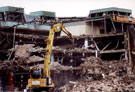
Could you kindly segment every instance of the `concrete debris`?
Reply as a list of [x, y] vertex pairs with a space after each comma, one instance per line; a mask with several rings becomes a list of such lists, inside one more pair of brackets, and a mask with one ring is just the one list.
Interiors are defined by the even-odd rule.
[[30, 57], [25, 61], [28, 63], [35, 62], [39, 62], [44, 60], [44, 58], [43, 57], [35, 56], [35, 55]]
[[29, 70], [39, 69], [43, 69], [44, 65], [45, 64], [36, 64], [32, 66], [29, 66]]
[[20, 58], [18, 59], [23, 59], [23, 60], [29, 57], [30, 57], [30, 51], [31, 51], [33, 46], [35, 45], [33, 44], [24, 44], [26, 45], [22, 45], [16, 46], [15, 53], [15, 57], [16, 59]]
[[[59, 89], [63, 90], [61, 91], [64, 92], [100, 92], [98, 91], [107, 92], [125, 91], [135, 91], [135, 76], [131, 71], [129, 64], [128, 66], [128, 61], [103, 61], [98, 58], [92, 57], [84, 59], [83, 59], [84, 61], [85, 62], [78, 67], [76, 69], [77, 72], [75, 73], [80, 73], [78, 74], [82, 76], [77, 80], [73, 82], [70, 82]], [[79, 72], [78, 70], [79, 68]]]
[[74, 48], [70, 49], [72, 48], [68, 49], [64, 49], [58, 46], [54, 47], [53, 46], [53, 51], [56, 52], [57, 51], [58, 52], [62, 52], [66, 54], [66, 53], [73, 52], [77, 52], [81, 53], [82, 51], [82, 53], [89, 52], [95, 52], [95, 50], [84, 48]]
[[[16, 71], [16, 69], [14, 68], [19, 67], [17, 68], [21, 67], [22, 69], [22, 70], [26, 71], [24, 70], [29, 70], [34, 69], [36, 65], [40, 65], [38, 64], [35, 65], [35, 63], [44, 61], [44, 57], [46, 50], [45, 52], [45, 48], [40, 47], [36, 46], [33, 44], [25, 44], [23, 45], [17, 45], [15, 48], [14, 53], [13, 57], [14, 55], [13, 59], [9, 60], [10, 61], [6, 60], [1, 62], [1, 66], [0, 70], [6, 69], [10, 71]], [[29, 63], [30, 65], [30, 63], [34, 64], [32, 66], [28, 66]], [[43, 66], [42, 67], [43, 69]]]
[[[51, 62], [50, 66], [50, 70], [52, 70], [56, 72], [62, 71], [65, 70], [65, 71], [68, 70], [72, 70], [73, 67], [72, 66], [68, 67], [70, 66], [64, 66], [57, 62]], [[39, 68], [37, 69], [43, 69], [44, 65], [45, 64], [37, 64], [29, 67], [31, 68], [29, 69], [32, 69], [37, 68], [35, 69]], [[34, 57], [33, 60], [35, 60]], [[39, 60], [39, 59], [38, 58], [38, 60]], [[31, 61], [31, 60], [30, 59], [30, 61]]]
[[71, 66], [64, 66], [57, 62], [52, 62], [50, 66], [50, 70], [56, 70], [54, 71], [65, 70], [72, 70], [74, 68]]
[[[135, 91], [135, 76], [131, 71], [131, 69], [128, 61], [124, 60], [103, 61], [99, 58], [97, 58], [92, 56], [90, 57], [80, 59], [82, 60], [82, 61], [80, 65], [76, 67], [70, 66], [66, 66], [62, 65], [58, 62], [52, 62], [50, 66], [51, 73], [53, 76], [57, 88], [63, 92], [100, 92], [98, 91], [106, 92], [125, 91]], [[5, 70], [5, 71], [9, 70], [14, 72], [18, 71], [27, 70], [29, 71], [35, 69], [35, 68], [39, 68], [40, 69], [44, 67], [43, 62], [44, 60], [45, 50], [44, 48], [36, 47], [36, 46], [32, 44], [28, 44], [26, 45], [22, 45], [18, 46], [15, 48], [14, 57], [10, 62], [8, 61], [3, 61], [3, 63], [0, 63], [1, 67], [0, 70]], [[74, 49], [69, 49], [72, 51], [82, 51], [82, 49], [77, 48]], [[52, 48], [55, 50], [60, 50], [62, 48], [56, 47], [58, 48]], [[33, 65], [27, 66], [25, 65], [28, 64], [30, 63]], [[38, 62], [42, 62], [43, 63], [38, 63]]]
[[[20, 61], [22, 61], [28, 63], [35, 62], [39, 62], [44, 60], [44, 55], [42, 56], [42, 53], [45, 53], [45, 48], [39, 47], [37, 47], [33, 44], [23, 44], [25, 45], [20, 45], [16, 46], [14, 56], [15, 56], [14, 59]], [[37, 53], [41, 54], [40, 56], [32, 54], [33, 53]]]

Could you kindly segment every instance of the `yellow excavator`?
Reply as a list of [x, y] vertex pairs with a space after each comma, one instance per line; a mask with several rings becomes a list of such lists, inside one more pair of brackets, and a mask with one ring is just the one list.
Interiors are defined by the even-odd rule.
[[71, 38], [72, 42], [74, 42], [74, 40], [71, 34], [71, 33], [68, 32], [63, 25], [64, 24], [59, 23], [55, 24], [51, 27], [49, 34], [49, 36], [46, 43], [47, 43], [46, 52], [47, 50], [44, 61], [44, 65], [43, 72], [42, 72], [38, 70], [34, 70], [31, 76], [32, 77], [28, 79], [28, 88], [27, 92], [43, 92], [41, 91], [49, 92], [53, 92], [54, 88], [54, 83], [52, 79], [51, 80], [50, 71], [50, 65], [51, 61], [52, 49], [54, 37], [55, 32], [59, 32], [62, 31], [66, 34]]

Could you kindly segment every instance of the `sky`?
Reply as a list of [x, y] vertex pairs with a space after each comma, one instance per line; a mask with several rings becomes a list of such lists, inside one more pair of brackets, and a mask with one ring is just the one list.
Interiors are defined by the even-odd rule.
[[133, 13], [132, 15], [135, 17], [135, 0], [0, 0], [0, 7], [3, 6], [14, 6], [21, 7], [25, 9], [25, 13], [28, 14], [31, 12], [43, 10], [45, 11], [49, 11], [56, 12], [56, 16], [59, 17], [73, 17], [75, 16], [80, 17], [84, 16], [84, 17], [88, 16], [90, 10], [105, 8], [111, 7], [115, 7], [122, 8], [131, 9]]

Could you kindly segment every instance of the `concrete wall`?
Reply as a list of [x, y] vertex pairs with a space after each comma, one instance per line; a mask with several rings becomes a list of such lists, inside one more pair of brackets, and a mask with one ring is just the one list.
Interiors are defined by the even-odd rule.
[[[101, 25], [97, 25], [95, 22], [93, 25], [93, 29], [92, 27], [92, 23], [90, 22], [88, 23], [86, 23], [86, 35], [99, 35], [100, 33], [100, 29], [103, 29], [103, 25], [99, 24]], [[95, 26], [95, 24], [96, 24], [96, 25]]]
[[[78, 21], [80, 22], [76, 22], [66, 23], [64, 24], [65, 28], [74, 36], [87, 35], [96, 35], [100, 34], [100, 29], [103, 28], [102, 26], [98, 25], [94, 25], [93, 30], [92, 27], [91, 23], [86, 23], [86, 21]], [[61, 31], [61, 36], [65, 36], [66, 35], [62, 32]]]

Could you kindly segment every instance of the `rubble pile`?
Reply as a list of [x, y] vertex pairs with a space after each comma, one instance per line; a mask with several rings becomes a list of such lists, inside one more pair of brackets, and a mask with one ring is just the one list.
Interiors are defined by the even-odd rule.
[[[17, 72], [17, 69], [19, 72], [18, 68], [22, 70], [20, 71], [26, 71], [34, 68], [36, 66], [28, 66], [29, 63], [33, 63], [40, 62], [44, 60], [44, 56], [46, 52], [45, 48], [40, 47], [36, 46], [33, 44], [26, 44], [22, 45], [16, 45], [13, 53], [12, 53], [13, 48], [8, 50], [10, 51], [8, 52], [11, 52], [11, 53], [15, 55], [12, 56], [14, 56], [11, 60], [7, 60], [3, 61], [0, 62], [1, 67], [0, 68], [1, 71], [5, 70], [8, 71]], [[10, 56], [10, 53], [9, 53], [9, 55], [7, 56]]]
[[71, 66], [64, 66], [57, 62], [52, 62], [50, 65], [50, 70], [60, 71], [61, 70], [72, 70], [74, 68]]
[[[40, 47], [36, 46], [33, 44], [26, 44], [22, 45], [17, 45], [15, 49], [15, 52], [14, 57], [15, 55], [14, 59], [20, 61], [21, 61], [28, 63], [33, 62], [43, 61], [44, 59], [44, 53], [46, 52], [45, 49], [45, 48]], [[32, 54], [33, 53], [37, 53], [42, 54], [40, 56]]]
[[[96, 92], [100, 91], [107, 92], [113, 91], [111, 92], [120, 91], [135, 91], [135, 76], [131, 71], [131, 69], [127, 60], [123, 60], [119, 61], [120, 60], [107, 61], [103, 61], [99, 58], [98, 58], [91, 56], [92, 57], [82, 58], [82, 62], [79, 66], [75, 67], [71, 66], [64, 66], [57, 62], [52, 62], [50, 66], [50, 70], [54, 72], [51, 72], [51, 74], [53, 74], [54, 81], [59, 90], [60, 90], [63, 92]], [[35, 68], [43, 68], [43, 61], [42, 63], [38, 63], [44, 60], [45, 50], [45, 48], [39, 47], [32, 44], [26, 44], [24, 45], [20, 45], [16, 46], [14, 53], [14, 57], [12, 60], [8, 61], [2, 61], [0, 64], [1, 65], [0, 70], [18, 72], [24, 72], [24, 70], [28, 70], [29, 71], [34, 69]], [[52, 49], [60, 51], [65, 51], [60, 48], [57, 47]], [[82, 51], [82, 49], [79, 50], [75, 48], [76, 49], [71, 49], [68, 51]], [[29, 64], [34, 63], [33, 65], [26, 65], [28, 66], [25, 65], [31, 63]]]
[[74, 69], [77, 71], [78, 75], [82, 75], [81, 76], [77, 81], [71, 82], [71, 81], [67, 84], [60, 88], [62, 91], [63, 92], [100, 92], [98, 91], [107, 92], [125, 91], [135, 91], [135, 77], [133, 73], [132, 73], [129, 64], [128, 66], [128, 61], [125, 60], [121, 61], [103, 61], [98, 58], [92, 57], [88, 57], [90, 58], [83, 59], [84, 61], [85, 62], [78, 67]]

